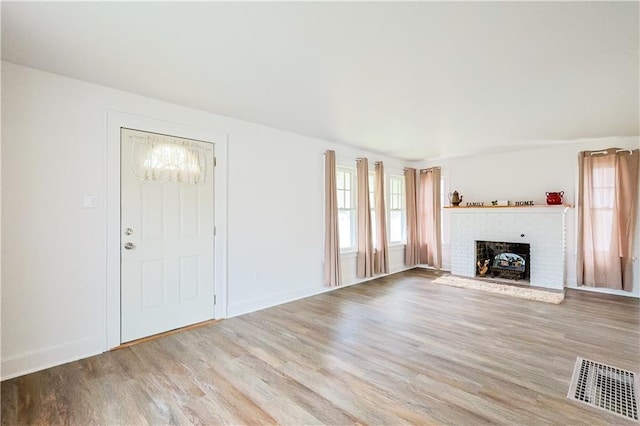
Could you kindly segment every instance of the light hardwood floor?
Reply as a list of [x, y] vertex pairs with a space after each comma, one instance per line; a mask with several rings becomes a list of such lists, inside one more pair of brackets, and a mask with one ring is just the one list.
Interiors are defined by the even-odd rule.
[[570, 290], [561, 306], [433, 284], [431, 273], [414, 270], [178, 333], [1, 383], [2, 424], [276, 424], [458, 424], [467, 425], [492, 424], [625, 424], [625, 419], [567, 400], [566, 395], [577, 355], [637, 372], [639, 368], [639, 300]]

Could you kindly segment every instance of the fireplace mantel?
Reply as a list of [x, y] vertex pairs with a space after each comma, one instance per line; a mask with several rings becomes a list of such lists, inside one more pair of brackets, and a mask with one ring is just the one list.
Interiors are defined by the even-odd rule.
[[530, 244], [530, 285], [561, 290], [565, 286], [566, 276], [566, 260], [565, 247], [566, 241], [565, 218], [570, 205], [547, 206], [475, 207], [452, 207], [447, 211], [450, 215], [451, 249], [451, 270], [452, 274], [475, 278], [476, 273], [475, 256], [475, 241], [500, 241]]
[[535, 211], [535, 212], [546, 211], [544, 212], [553, 211], [560, 211], [564, 213], [569, 209], [575, 207], [570, 204], [564, 204], [562, 205], [544, 205], [522, 206], [445, 206], [444, 209], [450, 209], [451, 212], [455, 212], [459, 211], [470, 212], [487, 213], [491, 211], [502, 212], [507, 211], [517, 213], [523, 213]]

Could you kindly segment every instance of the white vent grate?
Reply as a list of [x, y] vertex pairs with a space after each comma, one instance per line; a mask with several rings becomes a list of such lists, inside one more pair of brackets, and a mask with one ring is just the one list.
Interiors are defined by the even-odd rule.
[[609, 411], [626, 418], [639, 421], [637, 393], [638, 384], [634, 373], [578, 357], [576, 361], [568, 398], [599, 408]]

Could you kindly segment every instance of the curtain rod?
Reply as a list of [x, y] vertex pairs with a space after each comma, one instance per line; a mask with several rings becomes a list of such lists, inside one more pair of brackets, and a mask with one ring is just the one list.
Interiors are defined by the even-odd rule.
[[[617, 153], [627, 151], [632, 155], [633, 155], [633, 151], [630, 149], [618, 149], [614, 152]], [[606, 154], [609, 152], [606, 150], [602, 150], [604, 151], [599, 151], [591, 152], [590, 155], [602, 154]]]
[[437, 166], [436, 166], [420, 170], [421, 173], [428, 173], [430, 171], [437, 170], [441, 170], [441, 167]]

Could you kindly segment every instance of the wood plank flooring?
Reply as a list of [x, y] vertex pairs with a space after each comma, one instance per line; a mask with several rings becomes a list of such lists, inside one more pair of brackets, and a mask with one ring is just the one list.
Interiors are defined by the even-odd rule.
[[2, 424], [130, 424], [331, 424], [458, 424], [463, 425], [626, 424], [623, 418], [570, 401], [566, 397], [576, 355], [639, 372], [639, 300], [570, 290], [560, 306], [430, 283], [434, 275], [420, 270], [414, 270], [186, 331], [3, 382], [1, 386]]

